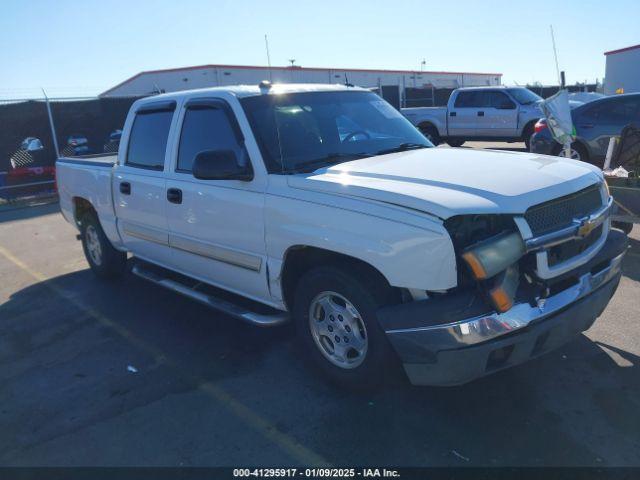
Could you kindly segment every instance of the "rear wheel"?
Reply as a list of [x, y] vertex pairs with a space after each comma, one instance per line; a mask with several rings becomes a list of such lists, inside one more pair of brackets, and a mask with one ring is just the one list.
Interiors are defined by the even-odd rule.
[[81, 222], [81, 236], [84, 253], [91, 269], [99, 278], [114, 278], [123, 274], [126, 267], [126, 254], [115, 249], [106, 236], [95, 214], [93, 212], [83, 215]]
[[[585, 162], [589, 162], [589, 156], [587, 150], [580, 144], [574, 142], [571, 146], [570, 154], [569, 158]], [[563, 147], [559, 147], [558, 150], [557, 155], [561, 157], [567, 157], [565, 149]]]
[[376, 317], [376, 310], [391, 299], [390, 287], [385, 288], [341, 268], [328, 266], [315, 268], [302, 276], [295, 293], [293, 311], [299, 341], [304, 355], [323, 376], [345, 388], [352, 389], [372, 388], [381, 384], [397, 369], [397, 359]]
[[453, 139], [449, 139], [445, 141], [449, 146], [454, 147], [460, 147], [466, 142], [463, 140]]
[[435, 146], [439, 145], [441, 143], [441, 139], [439, 135], [438, 130], [433, 125], [427, 124], [419, 127], [423, 135]]

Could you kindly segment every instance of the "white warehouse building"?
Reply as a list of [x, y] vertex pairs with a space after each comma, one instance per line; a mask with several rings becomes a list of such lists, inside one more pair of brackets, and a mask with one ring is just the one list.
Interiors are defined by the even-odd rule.
[[121, 83], [102, 93], [100, 97], [131, 96], [209, 87], [245, 84], [257, 84], [263, 80], [270, 80], [274, 83], [348, 83], [367, 88], [393, 88], [402, 95], [405, 88], [455, 88], [463, 86], [471, 86], [500, 85], [502, 73], [492, 73], [392, 70], [323, 68], [312, 68], [296, 66], [277, 67], [228, 65], [204, 65], [191, 67], [146, 71], [137, 74]]
[[629, 93], [640, 92], [640, 45], [635, 45], [626, 48], [605, 52], [606, 60], [606, 70], [604, 84], [604, 94], [609, 95], [617, 93]]

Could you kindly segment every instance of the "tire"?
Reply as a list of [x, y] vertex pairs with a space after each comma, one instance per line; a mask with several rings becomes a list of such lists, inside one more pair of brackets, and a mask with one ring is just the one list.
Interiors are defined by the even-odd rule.
[[525, 144], [527, 152], [528, 151], [530, 151], [531, 145], [531, 139], [534, 133], [534, 125], [535, 124], [531, 123], [525, 127], [523, 134], [523, 140]]
[[460, 147], [466, 142], [463, 140], [458, 140], [450, 139], [445, 142], [450, 146], [455, 148], [456, 147]]
[[94, 274], [100, 278], [107, 279], [113, 279], [121, 276], [125, 271], [127, 258], [126, 254], [115, 249], [106, 236], [95, 214], [96, 213], [88, 213], [82, 217], [81, 224], [81, 237], [84, 254], [90, 267]]
[[[577, 160], [585, 162], [590, 163], [589, 156], [588, 152], [585, 147], [575, 141], [571, 146], [571, 158]], [[564, 147], [560, 146], [556, 148], [556, 155], [558, 156], [565, 157], [564, 152]]]
[[629, 235], [633, 229], [633, 223], [627, 222], [617, 221], [613, 221], [612, 223], [612, 227], [616, 228], [622, 231], [627, 235]]
[[422, 134], [435, 146], [437, 146], [442, 143], [440, 136], [437, 129], [433, 125], [427, 124], [419, 127]]
[[[377, 320], [376, 312], [379, 307], [392, 302], [393, 292], [389, 287], [383, 287], [371, 281], [372, 277], [364, 273], [359, 275], [339, 267], [323, 266], [311, 270], [302, 276], [294, 293], [293, 312], [299, 344], [306, 359], [329, 381], [349, 390], [368, 390], [385, 384], [398, 370], [398, 359]], [[344, 362], [335, 354], [342, 350]]]

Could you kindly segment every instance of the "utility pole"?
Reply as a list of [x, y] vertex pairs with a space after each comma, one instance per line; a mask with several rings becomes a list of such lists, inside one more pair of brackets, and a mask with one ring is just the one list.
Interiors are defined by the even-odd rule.
[[43, 87], [42, 90], [45, 99], [47, 111], [49, 119], [50, 127], [54, 146], [56, 157], [57, 158], [60, 156], [55, 127], [52, 113], [49, 100]]
[[291, 82], [293, 82], [295, 81], [294, 76], [294, 70], [293, 70], [295, 66], [295, 59], [291, 59], [287, 60], [289, 61], [291, 65], [290, 66], [291, 69], [290, 74]]

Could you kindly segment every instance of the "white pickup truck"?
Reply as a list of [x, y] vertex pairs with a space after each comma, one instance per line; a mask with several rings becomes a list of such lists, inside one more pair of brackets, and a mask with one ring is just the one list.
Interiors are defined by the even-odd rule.
[[99, 277], [115, 277], [129, 268], [134, 274], [258, 326], [278, 325], [292, 318], [302, 354], [332, 380], [351, 388], [378, 384], [401, 364], [413, 384], [438, 385], [460, 384], [540, 355], [587, 329], [604, 309], [618, 285], [627, 238], [609, 226], [610, 197], [600, 170], [587, 164], [557, 157], [501, 152], [434, 148], [403, 116], [376, 95], [363, 89], [334, 85], [271, 85], [266, 82], [259, 85], [205, 89], [156, 96], [135, 101], [127, 118], [117, 156], [58, 158], [57, 176], [62, 214], [78, 228], [89, 265]]
[[444, 141], [451, 146], [458, 147], [468, 140], [485, 141], [524, 141], [528, 151], [535, 123], [544, 116], [539, 106], [542, 98], [524, 87], [492, 86], [494, 87], [467, 87], [454, 90], [451, 94], [446, 107], [428, 107], [402, 108], [402, 113], [436, 145]]

